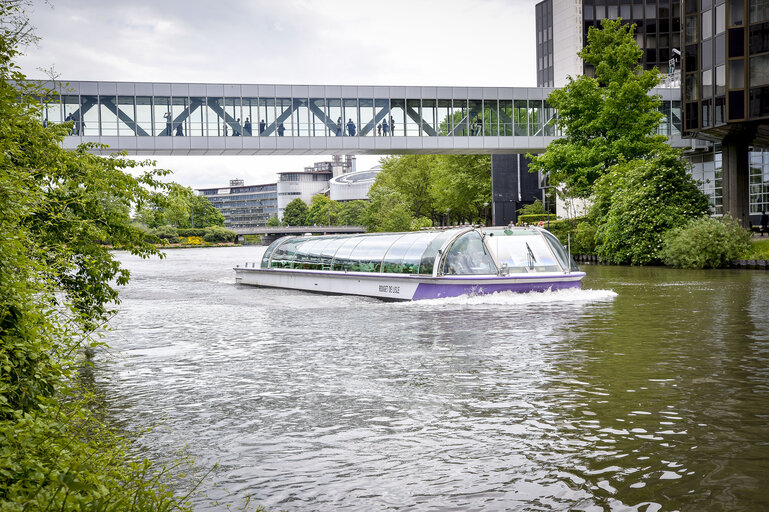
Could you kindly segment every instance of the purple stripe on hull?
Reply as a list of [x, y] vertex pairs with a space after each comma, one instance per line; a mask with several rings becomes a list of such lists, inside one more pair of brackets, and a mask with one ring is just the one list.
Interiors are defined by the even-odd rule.
[[581, 288], [581, 281], [571, 281], [534, 283], [528, 282], [500, 284], [473, 285], [467, 284], [442, 284], [420, 283], [415, 292], [412, 300], [432, 299], [450, 297], [454, 297], [467, 294], [488, 294], [505, 291], [511, 291], [520, 293], [533, 292], [541, 292], [549, 290], [555, 290], [571, 288]]

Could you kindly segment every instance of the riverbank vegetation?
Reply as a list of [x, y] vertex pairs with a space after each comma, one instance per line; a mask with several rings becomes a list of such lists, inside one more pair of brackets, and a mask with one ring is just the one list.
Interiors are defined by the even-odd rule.
[[47, 95], [44, 91], [18, 88], [25, 78], [13, 62], [21, 46], [34, 41], [24, 11], [28, 1], [0, 0], [0, 508], [4, 511], [41, 510], [73, 511], [78, 510], [127, 511], [189, 509], [186, 497], [176, 496], [167, 484], [170, 472], [132, 454], [129, 442], [106, 423], [104, 413], [79, 375], [86, 362], [80, 354], [98, 342], [96, 334], [106, 323], [119, 299], [116, 287], [127, 283], [130, 273], [115, 260], [108, 247], [120, 248], [142, 257], [161, 256], [157, 247], [146, 239], [146, 233], [131, 223], [130, 208], [152, 204], [165, 206], [167, 185], [160, 180], [168, 172], [152, 169], [149, 162], [138, 163], [123, 156], [100, 157], [88, 152], [89, 146], [67, 151], [60, 146], [71, 126], [40, 123], [40, 105], [33, 98]]

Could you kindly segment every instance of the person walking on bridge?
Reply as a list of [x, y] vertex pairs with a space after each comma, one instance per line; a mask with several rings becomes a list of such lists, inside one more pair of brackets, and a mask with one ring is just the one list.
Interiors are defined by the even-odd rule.
[[259, 124], [259, 134], [262, 135], [266, 128], [266, 124], [264, 120], [265, 119], [262, 119]]
[[356, 128], [355, 124], [350, 117], [347, 124], [348, 132], [349, 136], [355, 136], [356, 132]]

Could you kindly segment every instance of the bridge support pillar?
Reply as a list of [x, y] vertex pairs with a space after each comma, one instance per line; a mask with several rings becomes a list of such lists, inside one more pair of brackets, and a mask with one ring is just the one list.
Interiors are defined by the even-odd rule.
[[528, 171], [529, 160], [522, 154], [495, 155], [491, 156], [492, 176], [492, 224], [496, 226], [502, 226], [518, 220], [517, 210], [525, 205], [533, 203], [537, 199], [543, 199], [543, 191], [539, 188], [538, 175]]

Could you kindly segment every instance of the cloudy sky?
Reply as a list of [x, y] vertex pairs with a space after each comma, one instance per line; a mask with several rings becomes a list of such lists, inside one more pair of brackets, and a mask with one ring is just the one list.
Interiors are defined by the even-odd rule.
[[[27, 48], [19, 63], [29, 78], [44, 78], [51, 66], [62, 80], [77, 80], [247, 83], [458, 86], [535, 86], [534, 0], [219, 0], [49, 0], [35, 0], [30, 17], [41, 39], [39, 46]], [[159, 166], [175, 170], [174, 180], [191, 187], [224, 186], [230, 178], [241, 178], [252, 184], [274, 181], [276, 172], [300, 169], [328, 157], [310, 156], [280, 156], [156, 157]], [[370, 167], [379, 160], [377, 156], [358, 156], [358, 170]]]

